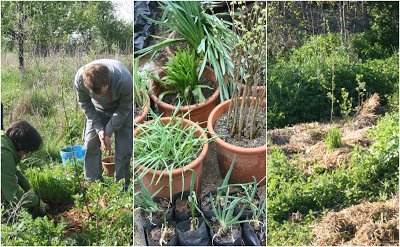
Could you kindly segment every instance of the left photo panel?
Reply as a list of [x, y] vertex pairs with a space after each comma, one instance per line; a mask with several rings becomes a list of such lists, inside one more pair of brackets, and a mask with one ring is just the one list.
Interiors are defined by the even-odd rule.
[[133, 246], [133, 188], [132, 184], [133, 162], [133, 1], [81, 1], [77, 2], [33, 1], [1, 1], [1, 246], [64, 246], [68, 245], [83, 246]]

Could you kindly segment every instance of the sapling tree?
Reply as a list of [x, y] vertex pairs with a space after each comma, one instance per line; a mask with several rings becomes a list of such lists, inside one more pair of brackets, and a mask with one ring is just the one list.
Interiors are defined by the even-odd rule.
[[[230, 14], [233, 20], [232, 30], [236, 35], [234, 48], [232, 51], [233, 69], [233, 75], [231, 82], [234, 88], [228, 114], [228, 126], [230, 127], [232, 136], [239, 140], [244, 136], [244, 129], [249, 129], [249, 139], [254, 139], [256, 130], [255, 129], [258, 114], [265, 98], [265, 87], [260, 91], [257, 90], [257, 86], [265, 85], [266, 65], [266, 7], [265, 2], [255, 2], [251, 8], [248, 8], [245, 3], [239, 3], [237, 7], [233, 1], [230, 8]], [[241, 14], [234, 12], [239, 10]]]

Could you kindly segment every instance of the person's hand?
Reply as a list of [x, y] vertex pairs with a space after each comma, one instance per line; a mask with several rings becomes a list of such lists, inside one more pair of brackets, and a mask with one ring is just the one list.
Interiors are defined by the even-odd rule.
[[111, 150], [111, 139], [110, 137], [106, 135], [104, 130], [100, 130], [98, 133], [99, 139], [101, 143], [101, 150], [104, 151]]

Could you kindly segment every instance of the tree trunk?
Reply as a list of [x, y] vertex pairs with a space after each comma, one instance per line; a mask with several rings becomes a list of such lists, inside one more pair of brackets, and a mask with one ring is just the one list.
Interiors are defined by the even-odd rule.
[[23, 8], [24, 1], [19, 1], [17, 6], [18, 18], [18, 30], [16, 34], [17, 41], [18, 47], [18, 52], [19, 70], [23, 72], [24, 66], [24, 30], [25, 14]]

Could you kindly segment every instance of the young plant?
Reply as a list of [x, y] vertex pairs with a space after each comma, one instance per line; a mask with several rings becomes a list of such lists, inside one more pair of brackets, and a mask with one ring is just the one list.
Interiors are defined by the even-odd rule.
[[175, 91], [177, 94], [177, 98], [187, 105], [195, 103], [197, 104], [205, 101], [206, 100], [201, 90], [203, 88], [211, 88], [205, 85], [200, 85], [197, 70], [198, 66], [198, 62], [195, 53], [190, 51], [189, 49], [182, 51], [179, 49], [171, 58], [172, 61], [167, 63], [164, 68], [166, 72], [166, 76], [160, 81], [166, 89], [171, 85], [174, 87], [174, 91], [165, 91], [159, 95], [160, 101], [167, 94], [173, 93]]
[[[257, 123], [257, 116], [265, 98], [265, 88], [260, 92], [257, 91], [257, 87], [261, 81], [265, 86], [266, 65], [266, 48], [265, 44], [266, 40], [266, 29], [265, 25], [266, 19], [266, 7], [264, 2], [259, 3], [255, 2], [252, 8], [248, 9], [245, 3], [239, 4], [238, 8], [242, 11], [240, 15], [235, 15], [235, 4], [232, 3], [230, 11], [233, 22], [233, 31], [237, 36], [233, 50], [233, 64], [234, 72], [232, 78], [231, 77], [234, 90], [228, 113], [228, 125], [231, 130], [231, 136], [239, 140], [244, 136], [245, 129], [249, 129], [249, 139], [253, 139], [255, 135]], [[239, 99], [241, 96], [243, 100], [240, 103]], [[242, 90], [242, 83], [245, 88]]]
[[341, 146], [342, 142], [341, 137], [342, 139], [342, 134], [339, 128], [335, 127], [328, 130], [328, 133], [326, 138], [325, 141], [327, 145], [329, 150], [332, 150]]
[[140, 191], [135, 192], [134, 199], [135, 206], [149, 213], [150, 218], [152, 218], [152, 215], [157, 213], [161, 213], [162, 215], [166, 214], [165, 210], [157, 203], [152, 199], [164, 188], [162, 187], [152, 195], [151, 196], [147, 189], [144, 185], [143, 183], [139, 178], [139, 182], [141, 189]]
[[150, 75], [149, 76], [149, 72], [145, 71], [139, 71], [139, 58], [135, 59], [134, 70], [134, 96], [135, 102], [138, 106], [142, 107], [147, 103], [146, 100], [145, 94], [147, 94], [147, 87]]
[[[136, 179], [140, 179], [151, 170], [160, 171], [167, 171], [170, 179], [169, 183], [170, 191], [170, 201], [172, 201], [172, 173], [174, 169], [181, 168], [188, 164], [197, 158], [203, 147], [210, 139], [200, 137], [196, 137], [197, 127], [193, 125], [184, 126], [184, 118], [189, 112], [185, 114], [181, 117], [177, 117], [179, 104], [168, 123], [161, 122], [161, 117], [152, 112], [153, 118], [153, 122], [146, 124], [139, 124], [136, 128], [140, 130], [140, 134], [135, 139], [134, 151], [135, 155], [134, 167]], [[157, 178], [155, 172], [150, 183], [158, 183], [164, 172]], [[141, 173], [137, 168], [139, 165], [146, 168]]]
[[167, 1], [159, 3], [163, 11], [163, 15], [160, 21], [150, 20], [167, 28], [167, 33], [175, 31], [176, 34], [183, 38], [173, 39], [169, 39], [150, 47], [149, 47], [134, 53], [144, 55], [148, 53], [157, 51], [166, 46], [178, 41], [185, 40], [189, 45], [191, 49], [196, 51], [198, 57], [203, 59], [198, 78], [200, 78], [205, 68], [207, 62], [213, 67], [216, 77], [219, 83], [221, 102], [229, 98], [228, 88], [224, 77], [227, 71], [230, 77], [233, 73], [233, 66], [230, 58], [232, 49], [231, 43], [234, 35], [230, 28], [227, 28], [232, 24], [218, 18], [223, 14], [209, 14], [205, 11], [209, 8], [212, 12], [212, 4], [193, 1]]

